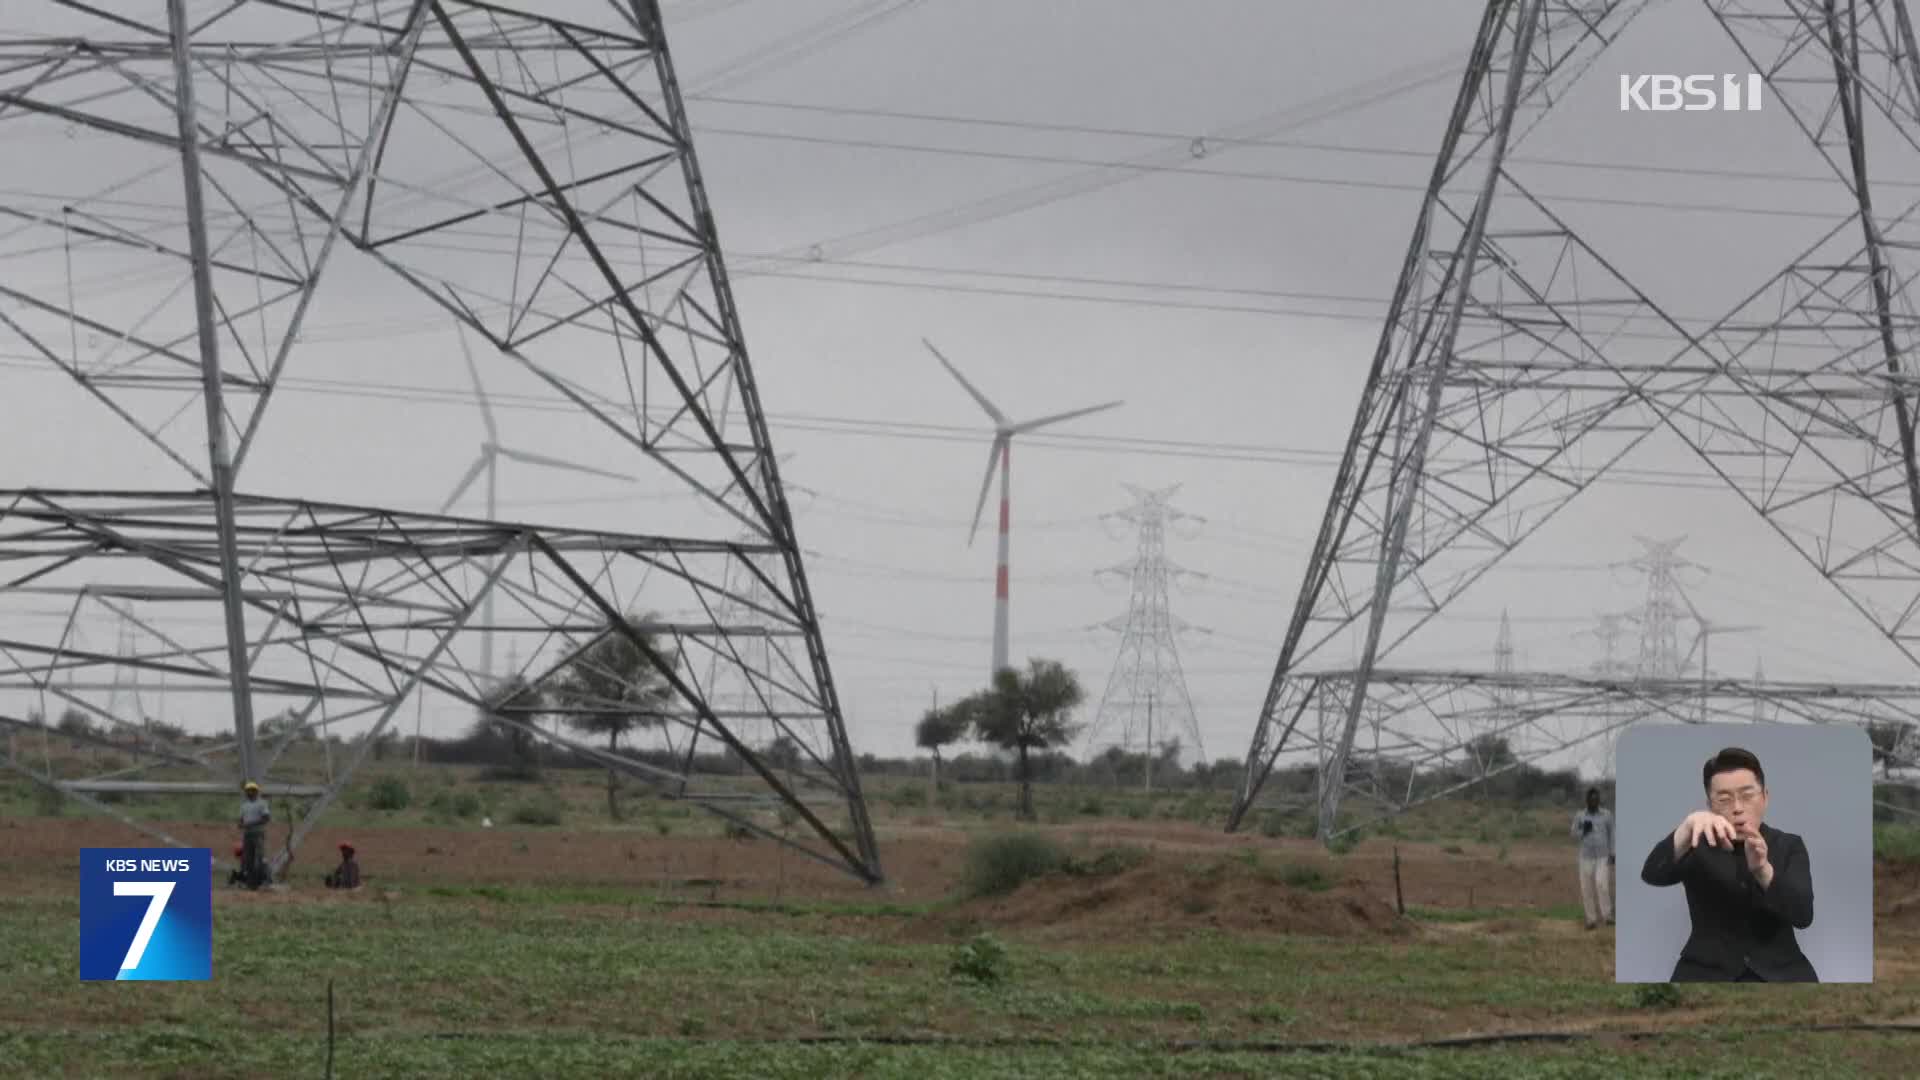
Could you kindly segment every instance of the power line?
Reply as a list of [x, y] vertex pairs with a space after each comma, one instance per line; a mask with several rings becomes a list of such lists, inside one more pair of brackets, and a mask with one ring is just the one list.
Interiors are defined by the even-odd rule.
[[[705, 134], [857, 149], [878, 149], [971, 159], [1020, 162], [1102, 169], [1136, 170], [1143, 175], [1174, 175], [1330, 187], [1346, 191], [1364, 190], [1422, 194], [1428, 189], [1424, 183], [1307, 175], [1261, 170], [1236, 170], [1176, 163], [1151, 163], [1033, 153], [933, 146], [875, 139], [859, 139], [731, 128], [708, 128]], [[1533, 193], [1544, 203], [1607, 206], [1637, 210], [1659, 209], [1690, 214], [1718, 214], [1838, 221], [1848, 214], [1843, 203], [1832, 212], [1729, 204], [1723, 201], [1688, 202], [1642, 197], [1614, 197], [1538, 191]]]
[[[1056, 134], [1074, 134], [1149, 139], [1190, 145], [1196, 133], [1157, 129], [1112, 127], [980, 117], [706, 95], [689, 95], [689, 99], [707, 103], [832, 115], [907, 120], [926, 123], [1001, 128]], [[1696, 166], [1668, 166], [1510, 154], [1503, 159], [1507, 164], [1577, 169], [1586, 172], [1606, 172], [1831, 185], [1831, 175], [1783, 173]], [[1430, 149], [1326, 143], [1310, 140], [1200, 135], [1208, 144], [1237, 148], [1304, 150], [1327, 153], [1402, 158], [1431, 162], [1435, 153]], [[1876, 181], [1876, 188], [1920, 188], [1920, 181]]]
[[[1060, 433], [1035, 433], [1025, 437], [1029, 446], [1103, 453], [1125, 453], [1211, 461], [1337, 467], [1342, 452], [1327, 448], [1236, 443], [1220, 441]], [[769, 425], [789, 430], [856, 436], [972, 443], [979, 435], [973, 428], [924, 422], [811, 414], [766, 412]], [[409, 384], [285, 377], [278, 383], [283, 392], [300, 391], [317, 395], [471, 408], [471, 397], [458, 390]], [[1598, 483], [1683, 490], [1728, 490], [1727, 484], [1713, 473], [1614, 466]], [[489, 393], [495, 409], [577, 415], [577, 408], [559, 398]], [[65, 379], [71, 376], [39, 359], [21, 354], [0, 354], [0, 368], [28, 371]], [[1830, 489], [1829, 483], [1767, 480], [1778, 493], [1805, 493]], [[1735, 477], [1743, 486], [1759, 482], [1756, 477]], [[1435, 465], [1464, 464], [1436, 458]], [[608, 407], [624, 413], [628, 407], [606, 403]], [[671, 410], [655, 410], [664, 418]]]

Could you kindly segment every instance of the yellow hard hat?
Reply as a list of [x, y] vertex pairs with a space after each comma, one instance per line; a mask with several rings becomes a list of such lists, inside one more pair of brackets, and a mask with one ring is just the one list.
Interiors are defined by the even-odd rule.
[[260, 785], [254, 781], [248, 780], [243, 784], [243, 791], [256, 792], [260, 790]]

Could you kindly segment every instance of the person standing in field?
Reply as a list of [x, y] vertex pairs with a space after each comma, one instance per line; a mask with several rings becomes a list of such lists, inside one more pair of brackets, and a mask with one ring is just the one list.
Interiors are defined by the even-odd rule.
[[1608, 925], [1614, 924], [1609, 872], [1615, 861], [1615, 831], [1612, 814], [1601, 806], [1601, 795], [1598, 787], [1587, 790], [1585, 810], [1574, 817], [1570, 830], [1572, 838], [1579, 843], [1577, 865], [1586, 929], [1592, 930], [1603, 920]]
[[260, 785], [249, 779], [243, 786], [244, 798], [239, 818], [239, 826], [242, 832], [242, 846], [241, 867], [243, 881], [249, 888], [257, 889], [265, 882], [264, 853], [267, 827], [272, 819], [267, 801], [260, 794]]

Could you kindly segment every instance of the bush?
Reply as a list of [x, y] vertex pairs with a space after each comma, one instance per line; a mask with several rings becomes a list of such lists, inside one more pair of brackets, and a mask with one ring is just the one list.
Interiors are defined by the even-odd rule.
[[1148, 857], [1147, 850], [1134, 846], [1121, 846], [1104, 849], [1090, 859], [1069, 858], [1061, 867], [1063, 871], [1074, 876], [1089, 877], [1100, 877], [1117, 875], [1143, 863]]
[[991, 896], [1009, 894], [1024, 883], [1065, 867], [1069, 861], [1067, 854], [1055, 841], [1039, 833], [1015, 832], [980, 838], [968, 847], [961, 885], [968, 896]]
[[411, 803], [411, 794], [408, 785], [398, 777], [384, 777], [373, 784], [369, 793], [368, 804], [372, 809], [391, 812], [403, 810]]
[[564, 816], [564, 808], [557, 798], [548, 797], [519, 803], [512, 811], [509, 820], [515, 824], [539, 826], [556, 826], [562, 823]]
[[35, 807], [37, 815], [41, 817], [57, 817], [62, 815], [67, 799], [66, 795], [58, 789], [42, 784], [34, 784]]
[[484, 808], [481, 800], [477, 794], [469, 791], [456, 791], [449, 789], [435, 794], [428, 804], [430, 811], [459, 819], [471, 819], [480, 815]]
[[1260, 833], [1267, 838], [1278, 838], [1286, 835], [1286, 817], [1278, 811], [1271, 810], [1263, 814], [1260, 823]]
[[1325, 891], [1333, 887], [1333, 881], [1317, 867], [1299, 864], [1285, 866], [1279, 872], [1279, 879], [1289, 887], [1317, 892]]
[[981, 933], [955, 948], [950, 964], [950, 975], [985, 985], [995, 985], [1005, 980], [1009, 972], [1008, 954], [1005, 946], [989, 934]]
[[1876, 825], [1873, 830], [1873, 846], [1875, 858], [1889, 862], [1907, 863], [1920, 862], [1920, 828], [1903, 825]]
[[1670, 983], [1652, 983], [1639, 985], [1634, 992], [1632, 998], [1634, 1007], [1642, 1009], [1668, 1009], [1678, 1007], [1682, 1002], [1682, 997], [1678, 987]]

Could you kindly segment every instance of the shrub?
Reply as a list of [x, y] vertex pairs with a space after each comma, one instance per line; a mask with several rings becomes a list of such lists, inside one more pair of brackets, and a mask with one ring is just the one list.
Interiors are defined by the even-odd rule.
[[1642, 1009], [1668, 1009], [1678, 1007], [1682, 1002], [1681, 994], [1677, 986], [1670, 983], [1653, 983], [1639, 985], [1633, 993], [1633, 1006]]
[[372, 785], [368, 799], [368, 804], [372, 809], [391, 812], [403, 810], [411, 803], [411, 794], [408, 785], [398, 777], [383, 777]]
[[1089, 859], [1070, 858], [1060, 867], [1068, 874], [1085, 877], [1100, 877], [1117, 875], [1143, 863], [1148, 857], [1147, 851], [1134, 845], [1105, 848]]
[[562, 823], [565, 811], [557, 798], [549, 797], [519, 803], [511, 812], [509, 820], [516, 824], [539, 826], [556, 826]]
[[1279, 871], [1279, 879], [1289, 887], [1317, 892], [1325, 891], [1333, 887], [1333, 883], [1324, 872], [1315, 866], [1301, 864], [1287, 865]]
[[34, 784], [35, 807], [37, 815], [41, 817], [57, 817], [62, 815], [67, 800], [65, 794], [58, 789], [42, 784]]
[[1286, 834], [1286, 821], [1284, 815], [1277, 811], [1268, 811], [1261, 816], [1260, 831], [1262, 835], [1268, 838], [1278, 838]]
[[1900, 825], [1876, 825], [1873, 830], [1874, 857], [1889, 862], [1920, 862], [1920, 828]]
[[1005, 980], [1009, 973], [1009, 959], [1006, 947], [990, 934], [982, 933], [956, 947], [950, 962], [949, 972], [951, 976], [986, 985], [995, 985]]
[[1016, 832], [983, 837], [969, 846], [962, 876], [963, 890], [970, 896], [992, 896], [1010, 893], [1026, 882], [1062, 868], [1069, 862], [1067, 854], [1055, 841], [1039, 833]]
[[484, 808], [481, 800], [477, 794], [469, 791], [456, 791], [449, 789], [434, 794], [428, 805], [431, 811], [459, 819], [469, 819], [479, 816]]

